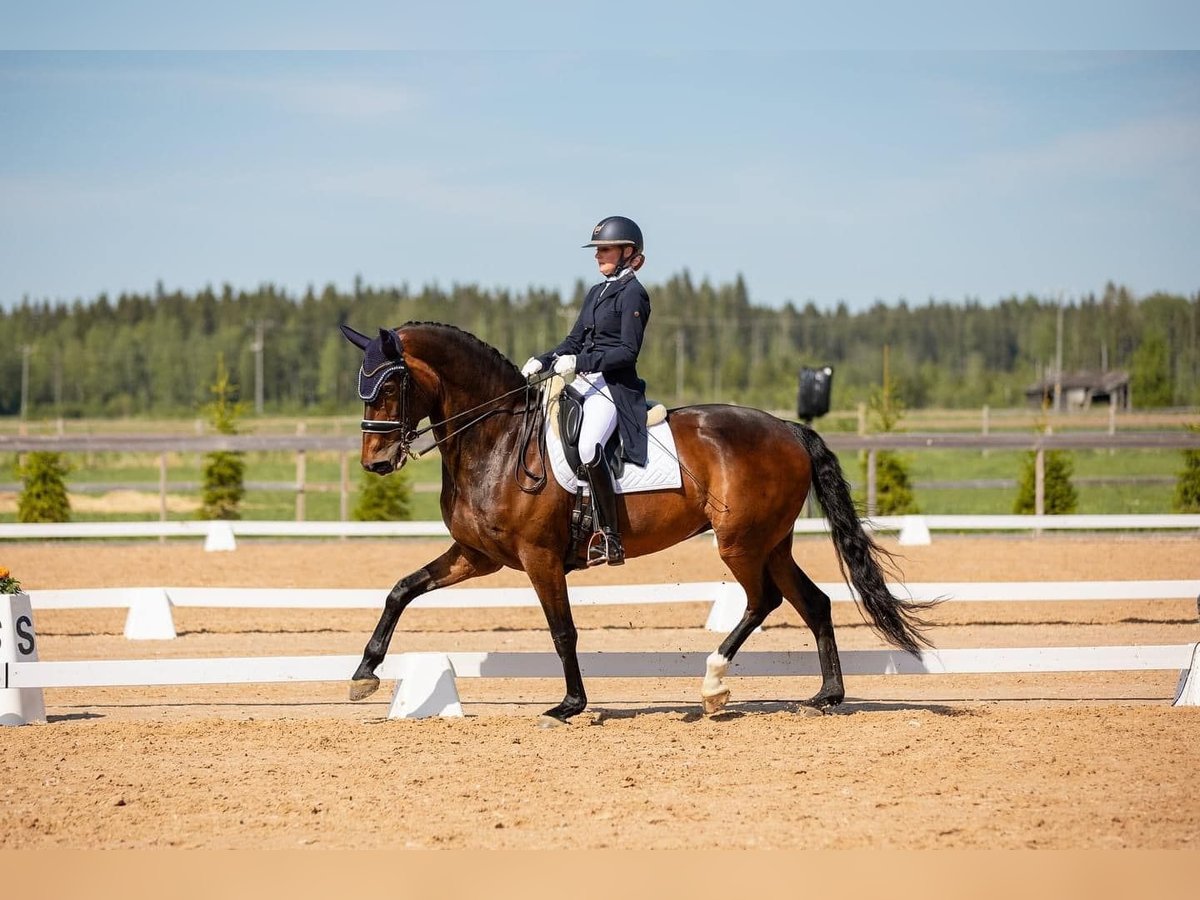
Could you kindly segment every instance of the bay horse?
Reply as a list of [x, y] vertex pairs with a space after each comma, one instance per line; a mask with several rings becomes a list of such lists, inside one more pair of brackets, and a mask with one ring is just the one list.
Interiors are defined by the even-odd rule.
[[[351, 682], [351, 700], [366, 698], [380, 686], [375, 671], [383, 660], [401, 613], [419, 595], [508, 567], [526, 573], [538, 597], [565, 674], [564, 700], [544, 714], [562, 723], [585, 710], [587, 700], [577, 655], [577, 638], [566, 581], [573, 497], [545, 473], [535, 432], [541, 427], [537, 394], [503, 354], [467, 332], [441, 323], [411, 322], [371, 338], [343, 325], [343, 334], [365, 353], [358, 377], [363, 403], [361, 466], [381, 476], [402, 468], [423, 432], [430, 432], [440, 451], [442, 468], [441, 515], [454, 541], [443, 554], [395, 583]], [[654, 553], [712, 529], [721, 558], [746, 592], [747, 607], [741, 620], [708, 658], [700, 692], [706, 713], [719, 712], [730, 695], [723, 675], [744, 641], [786, 597], [814, 634], [822, 676], [821, 688], [806, 704], [821, 709], [841, 704], [845, 694], [828, 598], [792, 558], [794, 525], [811, 486], [827, 517], [844, 578], [854, 586], [871, 625], [889, 643], [914, 654], [927, 644], [919, 611], [929, 604], [904, 602], [891, 594], [883, 574], [891, 555], [864, 533], [838, 459], [813, 429], [751, 408], [709, 403], [673, 409], [668, 416], [684, 476], [681, 489], [618, 495], [619, 519], [627, 558]], [[529, 482], [540, 463], [544, 477]], [[417, 425], [427, 417], [431, 426], [418, 432]]]

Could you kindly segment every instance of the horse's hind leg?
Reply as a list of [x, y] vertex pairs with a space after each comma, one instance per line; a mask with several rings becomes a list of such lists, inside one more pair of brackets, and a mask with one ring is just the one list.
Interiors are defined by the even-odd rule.
[[747, 596], [747, 606], [742, 618], [714, 653], [708, 657], [701, 692], [705, 713], [711, 715], [723, 709], [729, 699], [730, 689], [723, 679], [734, 656], [751, 633], [763, 623], [769, 613], [782, 604], [781, 593], [763, 566], [761, 558], [752, 559], [722, 547], [721, 556], [744, 589]]
[[844, 700], [845, 692], [833, 627], [830, 598], [798, 567], [791, 554], [791, 535], [773, 550], [768, 560], [768, 568], [771, 578], [775, 582], [812, 631], [815, 636], [823, 681], [820, 691], [805, 703], [820, 709], [838, 705]]
[[428, 591], [448, 586], [476, 576], [489, 574], [499, 569], [500, 565], [475, 551], [455, 543], [443, 554], [422, 568], [400, 580], [388, 594], [381, 617], [365, 649], [362, 661], [353, 676], [350, 689], [350, 700], [361, 700], [375, 692], [379, 686], [379, 679], [374, 673], [384, 658], [400, 615], [412, 600]]

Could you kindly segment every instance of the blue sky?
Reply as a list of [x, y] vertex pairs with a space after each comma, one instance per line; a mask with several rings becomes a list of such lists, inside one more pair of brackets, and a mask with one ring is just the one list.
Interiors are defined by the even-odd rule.
[[[1200, 292], [1200, 14], [1187, 4], [1149, 2], [1134, 6], [1012, 4], [986, 18], [953, 11], [925, 29], [893, 13], [854, 31], [801, 5], [748, 4], [735, 24], [695, 3], [686, 21], [656, 3], [640, 11], [636, 30], [622, 24], [623, 7], [517, 6], [500, 18], [474, 3], [439, 9], [364, 3], [326, 14], [315, 4], [231, 6], [201, 15], [158, 4], [48, 4], [0, 5], [0, 304], [134, 291], [273, 282], [297, 293], [326, 284], [478, 283], [486, 287], [569, 287], [596, 272], [583, 243], [596, 219], [617, 212], [638, 219], [647, 235], [647, 283], [681, 271], [723, 282], [743, 273], [755, 303], [871, 304], [1099, 291], [1110, 278], [1137, 291]], [[916, 4], [920, 10], [960, 11], [956, 4]]]

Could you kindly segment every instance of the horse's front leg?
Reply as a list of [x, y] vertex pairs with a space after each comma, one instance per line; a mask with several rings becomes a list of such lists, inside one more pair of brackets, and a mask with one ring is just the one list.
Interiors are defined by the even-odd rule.
[[545, 614], [554, 645], [562, 663], [566, 685], [566, 693], [562, 702], [543, 714], [551, 719], [564, 722], [586, 709], [587, 700], [577, 654], [577, 633], [569, 603], [564, 567], [559, 556], [551, 553], [534, 559], [526, 558], [523, 562]]
[[350, 700], [361, 700], [375, 692], [379, 686], [379, 679], [374, 673], [385, 657], [392, 636], [401, 614], [412, 600], [428, 591], [452, 585], [473, 577], [489, 574], [499, 569], [500, 565], [478, 552], [456, 542], [443, 554], [422, 568], [398, 581], [387, 596], [382, 614], [365, 649], [363, 658], [352, 679], [350, 690]]

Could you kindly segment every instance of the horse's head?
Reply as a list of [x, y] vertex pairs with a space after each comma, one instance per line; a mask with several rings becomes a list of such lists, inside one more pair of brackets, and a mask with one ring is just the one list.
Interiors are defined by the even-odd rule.
[[412, 453], [417, 423], [429, 413], [426, 393], [416, 384], [413, 371], [405, 357], [403, 342], [396, 331], [380, 328], [378, 338], [370, 338], [343, 324], [341, 329], [346, 338], [364, 352], [364, 359], [358, 374], [358, 392], [365, 405], [361, 426], [363, 433], [361, 463], [364, 469], [384, 475], [402, 467]]

